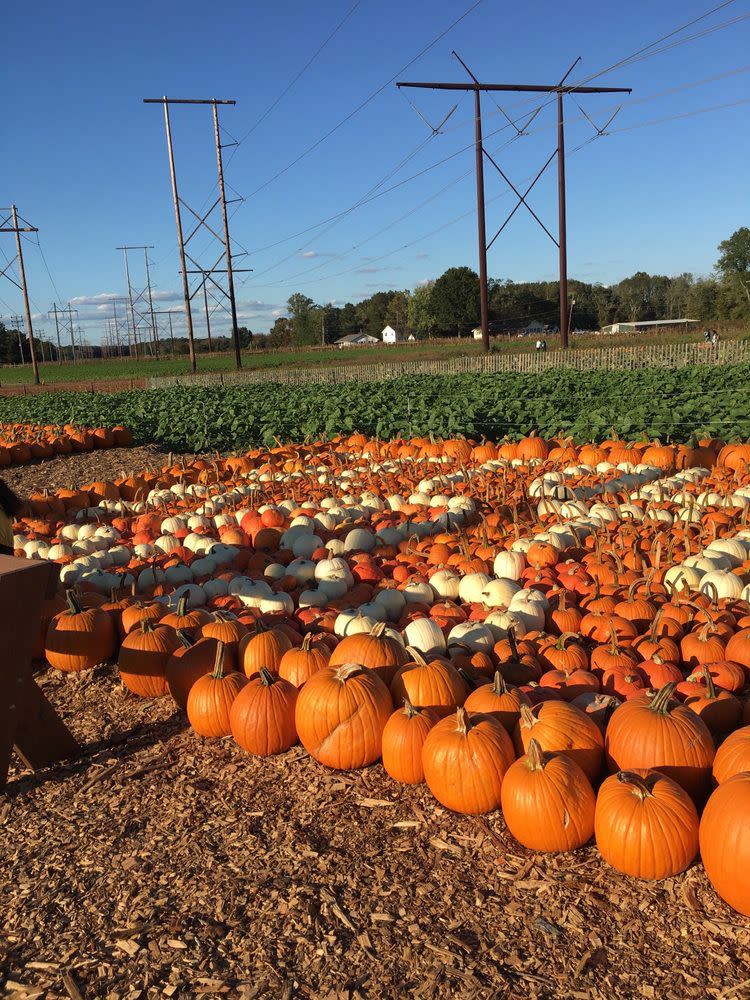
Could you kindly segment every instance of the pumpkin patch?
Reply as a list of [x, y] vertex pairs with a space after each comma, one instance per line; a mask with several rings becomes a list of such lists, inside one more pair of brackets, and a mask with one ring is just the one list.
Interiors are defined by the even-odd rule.
[[613, 439], [593, 446], [533, 434], [498, 446], [470, 439], [344, 437], [251, 450], [240, 456], [201, 458], [33, 497], [13, 528], [16, 556], [57, 563], [61, 589], [40, 625], [36, 646], [52, 669], [78, 673], [115, 659], [123, 686], [133, 698], [171, 698], [199, 738], [231, 740], [245, 754], [271, 758], [295, 748], [321, 770], [350, 771], [381, 763], [395, 787], [425, 784], [446, 815], [504, 814], [508, 834], [530, 851], [575, 852], [593, 838], [610, 867], [632, 878], [657, 879], [682, 873], [705, 843], [710, 881], [731, 906], [746, 907], [747, 874], [728, 870], [713, 848], [716, 837], [735, 834], [724, 803], [750, 772], [746, 727], [750, 721], [750, 477], [739, 453], [714, 440], [688, 453], [657, 443]]

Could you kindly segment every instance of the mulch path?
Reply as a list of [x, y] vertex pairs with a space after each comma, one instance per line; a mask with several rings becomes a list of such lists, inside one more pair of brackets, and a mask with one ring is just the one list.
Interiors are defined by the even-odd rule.
[[167, 463], [169, 456], [168, 452], [155, 445], [148, 445], [134, 448], [116, 448], [59, 456], [49, 460], [40, 460], [30, 464], [10, 466], [0, 469], [0, 474], [7, 484], [22, 497], [35, 490], [78, 487], [87, 482], [116, 479], [124, 470], [126, 474], [151, 468], [160, 468]]
[[277, 758], [259, 759], [245, 754], [229, 739], [208, 742], [196, 736], [167, 699], [145, 702], [123, 692], [112, 667], [76, 677], [45, 671], [38, 680], [86, 750], [82, 759], [34, 775], [17, 765], [0, 804], [0, 914], [0, 990], [16, 998], [150, 998], [154, 997], [457, 998], [737, 998], [750, 996], [750, 923], [718, 901], [698, 864], [680, 877], [651, 885], [620, 877], [604, 864], [593, 847], [556, 857], [525, 852], [507, 833], [500, 813], [478, 818], [455, 816], [437, 805], [424, 787], [398, 786], [376, 765], [358, 772], [328, 772], [298, 747]]

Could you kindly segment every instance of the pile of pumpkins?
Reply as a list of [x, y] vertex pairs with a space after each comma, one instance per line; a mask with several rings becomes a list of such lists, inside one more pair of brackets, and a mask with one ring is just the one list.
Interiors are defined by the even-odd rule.
[[209, 739], [230, 736], [249, 754], [279, 754], [299, 742], [322, 765], [349, 770], [380, 760], [393, 780], [426, 785], [443, 807], [470, 815], [502, 809], [509, 831], [523, 846], [540, 851], [572, 851], [593, 837], [611, 866], [633, 877], [664, 878], [684, 870], [700, 852], [708, 877], [723, 899], [750, 915], [750, 603], [750, 484], [744, 447], [699, 441], [692, 449], [617, 442], [580, 448], [531, 436], [514, 445], [464, 441], [379, 442], [353, 437], [200, 462], [30, 499], [29, 511], [16, 526], [18, 555], [58, 560], [68, 594], [50, 602], [37, 653], [60, 670], [82, 670], [115, 658], [125, 688], [142, 697], [172, 696], [198, 734]]
[[132, 433], [123, 426], [112, 427], [84, 428], [71, 425], [43, 425], [23, 423], [0, 423], [0, 467], [29, 463], [36, 460], [46, 460], [62, 455], [115, 447], [131, 447], [133, 442]]

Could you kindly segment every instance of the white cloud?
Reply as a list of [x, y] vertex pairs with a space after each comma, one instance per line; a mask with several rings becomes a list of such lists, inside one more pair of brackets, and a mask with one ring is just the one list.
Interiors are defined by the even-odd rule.
[[314, 258], [318, 256], [318, 252], [311, 250], [310, 251], [300, 252], [299, 256], [305, 258]]

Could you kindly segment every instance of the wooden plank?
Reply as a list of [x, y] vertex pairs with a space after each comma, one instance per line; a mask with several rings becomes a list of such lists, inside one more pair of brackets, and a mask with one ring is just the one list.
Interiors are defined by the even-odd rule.
[[0, 633], [3, 637], [4, 654], [0, 663], [0, 788], [6, 783], [11, 754], [14, 748], [31, 767], [38, 767], [75, 754], [80, 748], [33, 680], [31, 665], [34, 644], [42, 612], [43, 599], [55, 591], [58, 568], [55, 564], [41, 561], [20, 560], [0, 555]]

